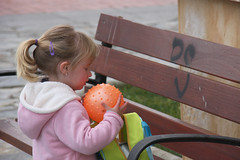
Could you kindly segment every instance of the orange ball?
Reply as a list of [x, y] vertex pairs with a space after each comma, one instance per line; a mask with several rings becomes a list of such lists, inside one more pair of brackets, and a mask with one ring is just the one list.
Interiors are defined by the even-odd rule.
[[[83, 104], [88, 113], [89, 117], [94, 121], [98, 122], [98, 123], [103, 120], [103, 117], [106, 111], [106, 110], [102, 105], [101, 103], [103, 102], [109, 106], [109, 107], [113, 108], [117, 102], [118, 98], [121, 93], [117, 88], [112, 85], [108, 84], [99, 84], [97, 85], [92, 87], [85, 95], [84, 99]], [[122, 106], [124, 104], [123, 95], [121, 98], [120, 106]]]

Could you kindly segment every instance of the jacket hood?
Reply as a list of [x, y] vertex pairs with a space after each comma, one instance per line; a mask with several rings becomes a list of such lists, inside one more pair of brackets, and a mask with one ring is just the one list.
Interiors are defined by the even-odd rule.
[[55, 113], [69, 102], [73, 100], [81, 100], [81, 98], [68, 86], [62, 83], [58, 82], [52, 82], [48, 81], [50, 82], [45, 82], [27, 83], [23, 89], [20, 95], [20, 103], [18, 111], [18, 119], [19, 125], [22, 130], [29, 138], [33, 139], [37, 138], [45, 124]]
[[27, 83], [25, 87], [23, 89], [20, 95], [20, 103], [26, 108], [35, 113], [43, 113], [41, 114], [51, 113], [56, 111], [63, 107], [65, 104], [72, 100], [76, 99], [81, 100], [81, 99], [69, 86], [59, 82], [39, 82], [35, 83]]

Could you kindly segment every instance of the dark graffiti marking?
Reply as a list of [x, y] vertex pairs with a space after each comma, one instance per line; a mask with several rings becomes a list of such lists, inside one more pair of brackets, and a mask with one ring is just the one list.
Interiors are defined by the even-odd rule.
[[[191, 61], [194, 59], [195, 53], [195, 49], [193, 45], [191, 44], [188, 45], [184, 52], [184, 44], [183, 40], [176, 38], [174, 38], [172, 45], [171, 61], [173, 62], [179, 60], [181, 58], [183, 53], [184, 53], [184, 57], [184, 61], [187, 66], [190, 65]], [[186, 82], [182, 91], [181, 89], [180, 91], [178, 81], [178, 77], [175, 78], [174, 83], [176, 87], [177, 93], [179, 98], [182, 98], [184, 95], [188, 87], [190, 78], [190, 74], [188, 72]], [[179, 53], [175, 54], [174, 55], [174, 50], [178, 47], [180, 48]]]
[[[184, 43], [181, 39], [175, 38], [174, 39], [172, 45], [171, 61], [173, 62], [179, 60], [181, 57], [183, 53], [184, 49]], [[193, 45], [191, 44], [189, 45], [188, 45], [184, 53], [184, 61], [186, 65], [190, 65], [189, 58], [188, 58], [189, 56], [191, 61], [194, 58], [195, 54], [195, 49]], [[179, 54], [178, 52], [175, 56], [174, 54], [174, 51], [178, 46], [180, 49]]]
[[179, 89], [178, 78], [176, 77], [174, 81], [177, 91], [178, 97], [181, 98], [182, 98], [187, 89], [189, 82], [190, 78], [190, 74], [188, 72], [187, 77], [187, 79], [184, 87], [183, 90], [181, 90]]
[[[175, 38], [173, 41], [172, 48], [171, 61], [177, 61], [182, 55], [183, 50], [184, 48], [184, 44], [182, 40]], [[173, 56], [174, 49], [177, 47], [180, 47], [180, 51], [177, 55]]]
[[189, 65], [190, 64], [188, 60], [188, 54], [192, 61], [193, 57], [194, 59], [195, 53], [195, 49], [193, 45], [191, 44], [189, 45], [188, 46], [186, 49], [184, 56], [184, 60], [186, 65]]

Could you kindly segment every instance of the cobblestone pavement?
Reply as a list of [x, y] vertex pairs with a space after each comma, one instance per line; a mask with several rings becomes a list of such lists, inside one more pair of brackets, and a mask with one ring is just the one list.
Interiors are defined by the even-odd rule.
[[[15, 57], [16, 49], [21, 41], [31, 38], [37, 39], [50, 27], [60, 24], [69, 24], [73, 26], [78, 30], [85, 33], [93, 38], [98, 23], [98, 19], [101, 13], [109, 14], [115, 16], [121, 16], [124, 18], [146, 25], [178, 32], [178, 17], [177, 0], [147, 0], [87, 0], [40, 0], [42, 1], [34, 0], [0, 0], [0, 37], [1, 41], [0, 46], [0, 70], [15, 69], [16, 65]], [[15, 118], [17, 114], [18, 96], [25, 82], [24, 80], [18, 79], [14, 76], [8, 77], [0, 77], [0, 119], [11, 118]], [[7, 144], [0, 140], [0, 160], [24, 160], [31, 159], [31, 157], [8, 144]]]

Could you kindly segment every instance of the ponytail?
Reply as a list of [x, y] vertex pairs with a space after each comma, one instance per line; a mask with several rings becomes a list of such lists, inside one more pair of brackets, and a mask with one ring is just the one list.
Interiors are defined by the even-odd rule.
[[[39, 40], [31, 39], [21, 43], [17, 51], [17, 76], [21, 77], [30, 82], [36, 82], [40, 80], [40, 78], [47, 77], [58, 77], [58, 64], [63, 61], [68, 61], [71, 66], [69, 67], [74, 67], [80, 62], [85, 60], [89, 60], [93, 61], [96, 57], [99, 51], [98, 47], [89, 37], [84, 34], [80, 32], [76, 32], [72, 26], [66, 25], [59, 25], [61, 26], [56, 26], [52, 28], [45, 32], [42, 36], [37, 39]], [[30, 47], [35, 44], [37, 47], [34, 49], [33, 54], [29, 52]], [[37, 70], [41, 72], [41, 75], [36, 74]]]
[[28, 40], [20, 44], [17, 50], [17, 76], [20, 77], [21, 77], [30, 82], [34, 82], [38, 81], [38, 76], [36, 73], [38, 68], [36, 62], [33, 57], [35, 56], [33, 56], [31, 57], [29, 53], [29, 49], [32, 45], [36, 44], [36, 40], [30, 39], [32, 40]]

